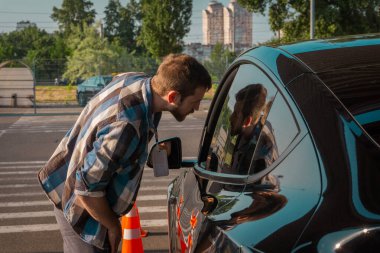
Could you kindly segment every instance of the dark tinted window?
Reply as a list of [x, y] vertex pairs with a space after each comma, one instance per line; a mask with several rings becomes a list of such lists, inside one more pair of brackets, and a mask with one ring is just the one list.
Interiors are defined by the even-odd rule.
[[112, 78], [111, 76], [105, 76], [104, 79], [105, 84], [107, 84], [111, 82]]
[[370, 66], [356, 67], [320, 73], [318, 75], [339, 99], [372, 138], [380, 145], [380, 65]]

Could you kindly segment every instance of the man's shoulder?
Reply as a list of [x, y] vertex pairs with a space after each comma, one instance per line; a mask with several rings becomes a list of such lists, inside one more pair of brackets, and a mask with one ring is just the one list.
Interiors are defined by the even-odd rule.
[[[113, 77], [113, 80], [124, 80], [125, 85], [132, 83], [139, 80], [148, 78], [150, 77], [146, 74], [142, 72], [123, 72], [125, 73], [121, 73]], [[128, 83], [125, 82], [127, 81]]]

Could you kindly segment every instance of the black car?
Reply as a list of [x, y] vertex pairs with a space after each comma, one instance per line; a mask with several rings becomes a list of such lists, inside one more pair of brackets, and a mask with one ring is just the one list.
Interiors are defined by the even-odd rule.
[[[168, 186], [168, 211], [170, 248], [171, 252], [380, 252], [380, 35], [364, 35], [324, 40], [317, 40], [275, 47], [262, 46], [251, 49], [240, 55], [228, 69], [214, 97], [205, 123], [197, 161], [182, 161], [182, 165], [191, 165]], [[168, 160], [171, 168], [179, 167], [178, 160], [182, 158], [180, 150]], [[173, 139], [171, 144], [178, 144], [181, 140]]]
[[109, 83], [111, 82], [113, 76], [109, 76], [99, 75], [98, 76], [94, 76], [87, 79], [81, 83], [77, 86], [77, 100], [79, 105], [81, 106], [85, 106], [89, 100]]

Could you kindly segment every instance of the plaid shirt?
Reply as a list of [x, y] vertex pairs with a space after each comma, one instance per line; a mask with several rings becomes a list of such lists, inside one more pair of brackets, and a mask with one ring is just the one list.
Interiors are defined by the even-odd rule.
[[39, 171], [38, 176], [41, 186], [55, 206], [63, 211], [65, 217], [82, 239], [96, 247], [103, 248], [106, 241], [107, 229], [89, 215], [87, 211], [77, 205], [76, 200], [77, 195], [97, 197], [106, 196], [112, 210], [120, 216], [128, 212], [135, 200], [139, 188], [144, 166], [148, 155], [148, 143], [153, 135], [152, 98], [150, 87], [150, 79], [142, 73], [129, 73], [113, 81], [92, 99], [84, 109], [72, 129], [67, 133], [46, 165]]

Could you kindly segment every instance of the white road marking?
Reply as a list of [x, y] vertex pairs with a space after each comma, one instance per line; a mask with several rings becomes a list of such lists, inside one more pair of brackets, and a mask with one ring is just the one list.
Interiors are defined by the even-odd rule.
[[35, 212], [20, 212], [4, 213], [0, 213], [0, 219], [7, 219], [24, 218], [28, 218], [45, 217], [49, 217], [54, 216], [54, 211], [39, 211]]
[[155, 191], [166, 190], [169, 188], [166, 186], [147, 186], [145, 187], [141, 187], [139, 191], [141, 192], [142, 191]]
[[163, 212], [167, 212], [167, 207], [165, 206], [154, 206], [144, 207], [138, 206], [138, 209], [139, 213], [152, 213]]
[[53, 205], [52, 202], [51, 202], [47, 200], [42, 200], [44, 201], [32, 201], [14, 202], [4, 202], [0, 203], [0, 207], [16, 207], [39, 206]]
[[165, 200], [167, 199], [167, 195], [142, 195], [137, 197], [137, 201], [148, 201], [153, 200], [151, 201], [158, 200]]
[[167, 227], [168, 225], [168, 221], [165, 219], [154, 219], [150, 220], [140, 220], [140, 223], [142, 227]]
[[13, 233], [32, 232], [53, 231], [55, 231], [59, 230], [58, 224], [35, 224], [31, 225], [26, 225], [6, 226], [0, 226], [0, 234], [9, 233]]
[[[0, 185], [0, 189], [5, 188], [17, 188], [34, 187], [42, 187], [38, 184], [15, 184], [11, 185]], [[163, 190], [167, 190], [167, 186], [149, 186], [145, 187], [140, 187], [140, 190], [138, 191], [154, 191]]]
[[12, 184], [14, 185], [10, 184], [12, 185], [0, 185], [0, 189], [7, 188], [18, 188], [33, 187], [40, 187], [40, 185], [38, 184]]
[[42, 168], [43, 165], [42, 164], [40, 165], [19, 165], [15, 166], [7, 165], [2, 165], [0, 168], [1, 170], [10, 169], [38, 169]]
[[[0, 202], [0, 207], [21, 207], [26, 206], [40, 206], [53, 205], [51, 204], [53, 203], [48, 200], [41, 200], [36, 201], [29, 201], [9, 202]], [[168, 196], [164, 195], [146, 195], [137, 198], [137, 201], [143, 201], [162, 200], [166, 200]]]
[[[35, 224], [31, 225], [26, 225], [4, 226], [0, 226], [0, 234], [9, 233], [35, 232], [53, 231], [57, 231], [60, 229], [59, 228], [58, 224]], [[154, 219], [152, 220], [140, 220], [140, 223], [142, 227], [166, 227], [168, 223], [166, 219]]]
[[13, 133], [12, 134], [29, 133], [59, 133], [57, 132], [61, 133], [65, 133], [69, 130], [67, 129], [63, 129], [65, 130], [46, 130], [42, 131], [38, 130], [30, 131], [32, 130], [19, 131], [21, 130], [13, 131], [7, 131], [8, 135], [9, 134]]
[[0, 137], [7, 132], [6, 131], [6, 130], [0, 130]]
[[48, 161], [11, 161], [7, 162], [0, 162], [0, 165], [6, 165], [10, 164], [8, 165], [21, 164], [43, 164], [47, 162]]
[[29, 192], [13, 193], [2, 193], [1, 192], [0, 197], [24, 197], [41, 196], [45, 196], [45, 193], [42, 191], [38, 191], [40, 192]]
[[[41, 191], [39, 192], [32, 192], [14, 193], [0, 193], [0, 197], [22, 197], [41, 196], [45, 196], [45, 193]], [[138, 200], [144, 201], [153, 200], [166, 200], [167, 196], [165, 195], [142, 195], [138, 197]], [[167, 187], [164, 188], [167, 189]]]
[[[16, 178], [18, 177], [12, 178], [0, 178], [0, 182], [7, 182], [10, 184], [4, 184], [0, 186], [0, 189], [3, 185], [4, 186], [14, 183], [11, 181], [35, 181], [36, 185], [39, 185], [37, 177], [37, 175], [33, 177], [22, 177]], [[152, 177], [151, 179], [146, 178], [148, 177], [143, 177], [142, 182], [145, 183], [151, 183], [160, 182], [160, 183], [164, 182], [168, 183], [172, 181], [174, 179], [172, 178], [156, 178]]]
[[34, 181], [38, 182], [37, 175], [37, 173], [35, 172], [36, 175], [33, 177], [23, 177], [7, 178], [0, 178], [0, 182], [3, 181], [4, 181], [12, 183], [12, 181], [22, 180], [23, 181]]
[[14, 171], [0, 172], [0, 175], [24, 175], [31, 174], [36, 175], [37, 172], [34, 170], [32, 171]]
[[[8, 219], [27, 218], [48, 217], [53, 217], [54, 215], [54, 211], [37, 211], [35, 212], [20, 212], [4, 213], [0, 213], [0, 219]], [[162, 206], [152, 206], [148, 207], [138, 207], [139, 214], [146, 213], [160, 213], [165, 212], [166, 214], [167, 208], [168, 207]]]

